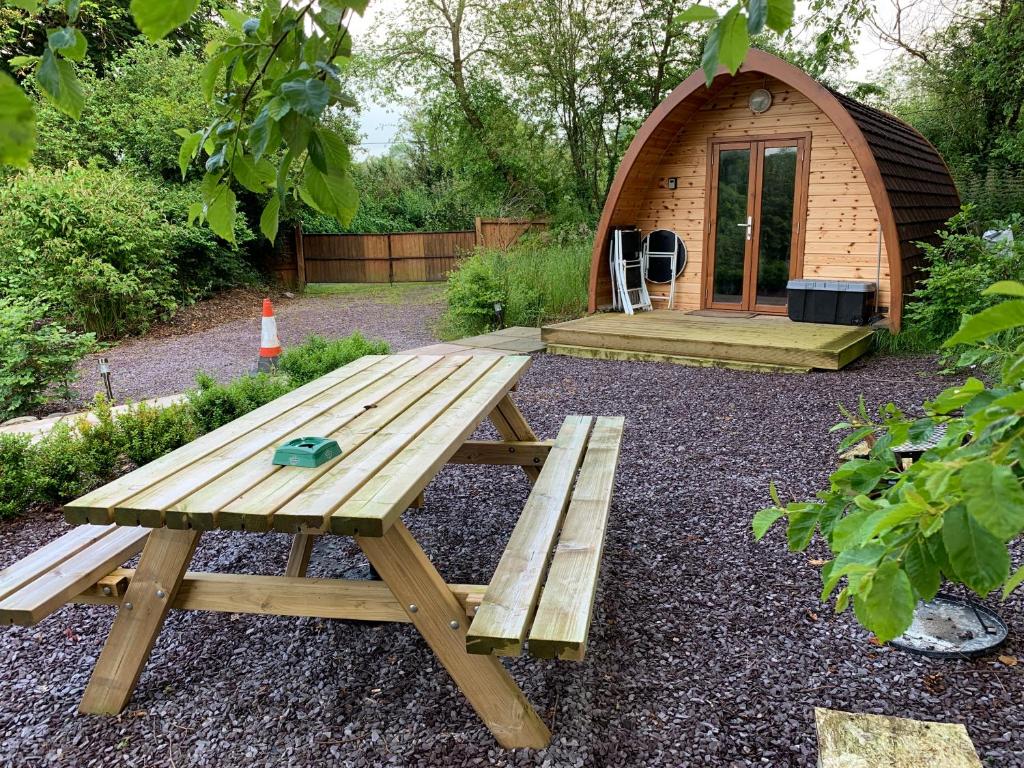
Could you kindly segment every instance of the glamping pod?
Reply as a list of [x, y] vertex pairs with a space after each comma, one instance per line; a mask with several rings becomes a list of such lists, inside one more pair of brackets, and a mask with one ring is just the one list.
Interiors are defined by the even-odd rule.
[[[679, 85], [643, 124], [626, 153], [611, 186], [597, 230], [590, 271], [589, 312], [623, 307], [612, 277], [609, 249], [617, 242], [633, 242], [655, 232], [676, 234], [681, 241], [677, 278], [666, 283], [664, 267], [658, 270], [658, 279], [631, 280], [637, 314], [593, 316], [574, 323], [604, 317], [604, 330], [652, 328], [652, 314], [666, 328], [667, 314], [722, 319], [733, 317], [771, 321], [776, 338], [784, 321], [788, 335], [810, 334], [807, 324], [785, 320], [786, 315], [801, 320], [808, 290], [853, 291], [852, 301], [863, 301], [864, 314], [851, 321], [848, 311], [830, 322], [862, 323], [884, 317], [893, 330], [899, 330], [904, 301], [919, 277], [922, 260], [917, 241], [937, 241], [935, 233], [959, 207], [959, 196], [944, 161], [926, 139], [902, 121], [826, 88], [795, 66], [754, 49], [735, 76], [720, 72], [709, 89], [699, 71]], [[668, 355], [731, 359], [730, 351], [665, 343], [645, 351]], [[553, 330], [573, 323], [548, 328], [544, 339], [556, 346], [626, 348], [612, 340], [552, 338]], [[748, 360], [800, 367], [842, 367], [843, 351], [833, 361], [776, 358]], [[870, 331], [836, 324], [832, 333], [864, 339]], [[789, 307], [791, 290], [800, 298], [801, 307]], [[627, 239], [615, 233], [635, 229]]]

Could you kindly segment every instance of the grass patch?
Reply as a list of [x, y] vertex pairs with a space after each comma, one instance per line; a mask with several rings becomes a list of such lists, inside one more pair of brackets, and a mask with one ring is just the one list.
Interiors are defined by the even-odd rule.
[[444, 297], [445, 284], [437, 282], [414, 282], [410, 283], [379, 284], [371, 283], [329, 283], [307, 284], [305, 292], [306, 296], [337, 296], [374, 301], [387, 304], [428, 304], [442, 301]]
[[63, 424], [35, 443], [23, 435], [0, 435], [0, 518], [11, 517], [35, 506], [60, 504], [84, 494], [122, 474], [155, 459], [267, 403], [309, 381], [367, 354], [385, 354], [390, 351], [386, 342], [368, 341], [357, 333], [347, 338], [331, 341], [313, 337], [282, 355], [282, 373], [247, 375], [223, 385], [204, 375], [197, 376], [197, 385], [184, 402], [161, 408], [141, 404], [114, 418], [110, 403], [98, 396], [92, 409], [98, 423], [83, 422], [75, 428]]

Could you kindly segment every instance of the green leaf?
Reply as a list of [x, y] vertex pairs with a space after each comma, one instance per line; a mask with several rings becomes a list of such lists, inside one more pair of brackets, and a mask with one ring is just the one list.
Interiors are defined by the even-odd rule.
[[774, 507], [760, 510], [755, 514], [752, 523], [753, 533], [756, 540], [760, 540], [772, 526], [777, 521], [785, 514], [785, 510]]
[[320, 212], [334, 217], [342, 226], [346, 226], [355, 214], [358, 204], [358, 194], [350, 176], [346, 174], [323, 174], [310, 164], [307, 164], [300, 189], [300, 195], [305, 202]]
[[1001, 541], [990, 533], [960, 504], [946, 511], [942, 531], [943, 540], [951, 565], [963, 583], [980, 595], [984, 595], [1004, 582], [1009, 572], [1010, 563], [1006, 547]]
[[721, 21], [711, 28], [705, 42], [701, 60], [701, 67], [705, 74], [706, 85], [710, 87], [717, 73], [719, 62], [719, 55], [721, 35]]
[[80, 61], [84, 58], [87, 48], [87, 41], [82, 32], [72, 26], [47, 30], [48, 46], [66, 58], [76, 61]]
[[815, 504], [813, 509], [805, 511], [790, 511], [788, 518], [787, 534], [788, 550], [793, 551], [802, 551], [807, 547], [816, 529], [819, 517], [820, 505]]
[[21, 168], [27, 167], [35, 147], [36, 138], [35, 115], [32, 101], [9, 75], [0, 71], [0, 165], [9, 165]]
[[991, 533], [1002, 541], [1008, 541], [1024, 530], [1024, 492], [1017, 477], [1009, 467], [993, 464], [984, 459], [966, 465], [961, 472], [961, 481], [968, 512]]
[[748, 31], [751, 35], [758, 34], [764, 27], [767, 15], [767, 0], [748, 0], [747, 6], [748, 20]]
[[40, 0], [8, 0], [8, 3], [13, 6], [32, 13], [36, 12], [39, 8]]
[[131, 0], [130, 9], [137, 27], [151, 40], [159, 40], [186, 22], [195, 11], [199, 4], [199, 0]]
[[275, 241], [279, 224], [280, 200], [276, 193], [268, 201], [260, 217], [259, 225], [261, 231], [272, 244]]
[[852, 577], [862, 575], [875, 567], [886, 551], [880, 544], [871, 544], [865, 546], [843, 551], [830, 563], [830, 567], [822, 570], [823, 588], [820, 601], [825, 602], [843, 576], [851, 577], [851, 583], [857, 580]]
[[266, 192], [274, 183], [276, 176], [276, 172], [272, 164], [265, 160], [256, 161], [250, 156], [238, 150], [232, 161], [232, 171], [235, 178], [241, 185], [252, 192], [261, 193]]
[[307, 149], [312, 130], [312, 124], [310, 120], [296, 112], [291, 111], [278, 123], [282, 135], [290, 151], [298, 155]]
[[313, 119], [318, 119], [328, 104], [329, 92], [326, 84], [321, 80], [313, 78], [299, 80], [292, 80], [284, 83], [281, 87], [282, 96], [292, 109], [300, 114]]
[[719, 18], [718, 12], [712, 7], [697, 4], [691, 6], [675, 17], [675, 22], [681, 24], [709, 21]]
[[216, 235], [229, 242], [235, 242], [234, 225], [236, 214], [236, 196], [227, 184], [221, 184], [214, 198], [208, 205], [206, 211], [206, 217], [210, 227]]
[[1003, 590], [1003, 599], [1005, 600], [1010, 594], [1014, 590], [1024, 582], [1024, 565], [1016, 570], [1006, 583]]
[[795, 4], [794, 0], [767, 0], [767, 5], [766, 24], [770, 29], [779, 34], [783, 34], [792, 26], [795, 9]]
[[225, 66], [234, 58], [238, 55], [237, 49], [229, 48], [220, 51], [212, 56], [207, 62], [200, 76], [200, 82], [202, 91], [204, 98], [207, 102], [211, 102], [215, 91], [218, 77]]
[[749, 34], [747, 28], [746, 20], [735, 6], [725, 15], [719, 23], [721, 30], [719, 45], [719, 61], [732, 74], [736, 73], [743, 61], [749, 49]]
[[938, 414], [947, 414], [964, 406], [985, 390], [985, 385], [978, 379], [970, 376], [964, 384], [946, 389], [933, 400], [925, 403], [927, 408]]
[[81, 0], [65, 0], [64, 4], [65, 10], [69, 23], [74, 24], [77, 20], [81, 4]]
[[178, 160], [183, 180], [187, 173], [188, 167], [194, 158], [202, 141], [203, 133], [200, 131], [186, 135], [179, 149], [179, 153]]
[[223, 5], [216, 10], [220, 16], [225, 20], [230, 28], [237, 32], [242, 32], [246, 21], [250, 18], [247, 14], [229, 5]]
[[922, 540], [918, 539], [911, 543], [908, 547], [904, 561], [904, 568], [913, 587], [919, 598], [926, 601], [933, 600], [941, 585], [940, 565], [932, 556], [927, 545]]
[[876, 635], [879, 641], [886, 642], [902, 635], [911, 625], [916, 602], [910, 580], [906, 574], [895, 561], [888, 561], [879, 567], [872, 580], [870, 590], [865, 594], [857, 594], [854, 600], [854, 609], [859, 622]]
[[987, 338], [1001, 331], [1024, 326], [1024, 300], [1007, 300], [970, 317], [954, 335], [944, 343], [943, 347], [948, 348], [956, 345], [973, 343]]
[[37, 82], [44, 94], [53, 105], [66, 114], [76, 119], [80, 118], [85, 99], [81, 85], [72, 65], [67, 61], [57, 58], [51, 49], [46, 49], [43, 54], [40, 64], [36, 71]]
[[982, 294], [989, 295], [999, 295], [1012, 296], [1024, 298], [1024, 284], [1016, 281], [999, 281], [984, 290]]
[[265, 151], [269, 142], [271, 123], [270, 114], [267, 104], [260, 111], [249, 128], [248, 137], [249, 148], [255, 158], [259, 159]]

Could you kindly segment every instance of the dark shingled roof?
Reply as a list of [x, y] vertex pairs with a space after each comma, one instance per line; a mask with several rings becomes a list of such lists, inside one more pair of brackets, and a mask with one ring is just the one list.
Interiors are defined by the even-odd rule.
[[902, 278], [903, 294], [910, 293], [921, 278], [924, 261], [921, 249], [915, 243], [919, 241], [935, 244], [939, 241], [936, 231], [943, 228], [946, 221], [960, 209], [960, 200], [956, 187], [945, 163], [932, 144], [912, 127], [891, 115], [863, 104], [845, 95], [831, 91], [860, 128], [876, 161], [889, 198], [899, 236], [899, 247], [903, 265]]

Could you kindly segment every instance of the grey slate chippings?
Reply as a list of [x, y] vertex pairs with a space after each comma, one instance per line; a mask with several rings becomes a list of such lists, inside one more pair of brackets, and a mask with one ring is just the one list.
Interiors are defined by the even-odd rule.
[[[820, 545], [809, 554], [787, 553], [781, 531], [753, 543], [748, 525], [753, 512], [768, 501], [767, 483], [774, 478], [784, 496], [807, 497], [825, 481], [839, 437], [827, 434], [839, 401], [852, 404], [861, 391], [872, 406], [893, 397], [906, 407], [944, 387], [927, 358], [868, 359], [843, 372], [788, 375], [538, 356], [516, 399], [541, 437], [551, 438], [569, 413], [625, 414], [626, 433], [588, 657], [584, 664], [518, 659], [508, 666], [553, 732], [552, 746], [538, 753], [501, 751], [410, 626], [362, 626], [335, 621], [173, 612], [126, 712], [119, 718], [80, 716], [75, 709], [113, 614], [109, 608], [69, 607], [36, 627], [0, 630], [0, 764], [14, 766], [527, 766], [812, 766], [816, 758], [813, 706], [965, 723], [985, 765], [1024, 767], [1024, 664], [1008, 668], [994, 658], [940, 663], [872, 645], [850, 616], [836, 617], [818, 602]], [[427, 492], [427, 507], [406, 517], [446, 578], [455, 583], [488, 579], [524, 501], [528, 484], [513, 468], [446, 467]], [[204, 534], [194, 568], [282, 573], [289, 548], [285, 535]], [[49, 513], [0, 524], [0, 566], [22, 556], [63, 530], [59, 514]], [[337, 576], [362, 561], [352, 540], [330, 537], [314, 550], [310, 575]], [[1023, 656], [1024, 599], [991, 603], [1012, 628], [1004, 654]]]

